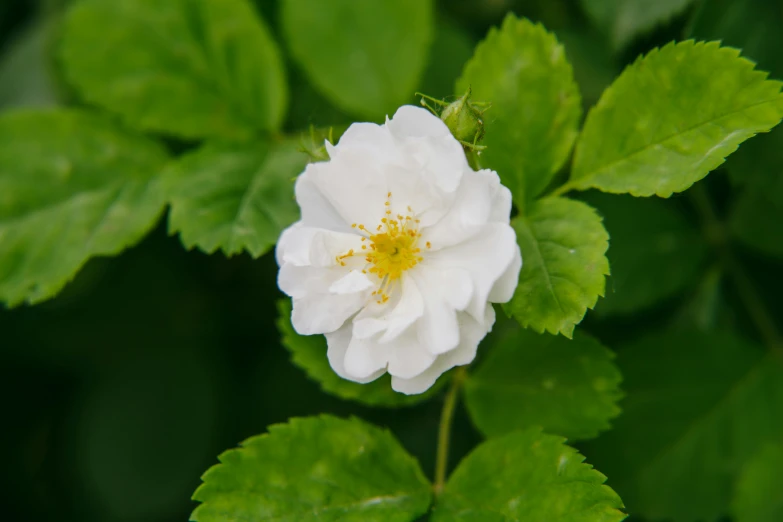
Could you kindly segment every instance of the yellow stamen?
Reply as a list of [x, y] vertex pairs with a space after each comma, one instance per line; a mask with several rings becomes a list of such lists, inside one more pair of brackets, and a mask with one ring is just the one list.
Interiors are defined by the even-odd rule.
[[[354, 223], [351, 226], [367, 234], [361, 238], [362, 242], [369, 240], [369, 250], [366, 243], [361, 245], [361, 254], [367, 264], [361, 271], [365, 274], [371, 274], [377, 278], [378, 286], [372, 294], [378, 304], [384, 304], [390, 300], [390, 295], [397, 282], [405, 271], [414, 267], [425, 259], [420, 255], [421, 251], [417, 244], [421, 234], [418, 229], [419, 220], [415, 216], [410, 206], [406, 207], [410, 215], [394, 214], [397, 219], [392, 219], [391, 201], [392, 193], [388, 191], [384, 216], [372, 234], [363, 224]], [[346, 260], [354, 256], [354, 250], [350, 249], [347, 253], [336, 256], [336, 261], [342, 266], [346, 266]], [[431, 249], [431, 243], [426, 241], [426, 247]]]

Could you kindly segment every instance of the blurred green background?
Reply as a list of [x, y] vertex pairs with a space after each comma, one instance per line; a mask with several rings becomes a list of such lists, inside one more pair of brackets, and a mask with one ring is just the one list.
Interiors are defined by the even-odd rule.
[[[167, 236], [163, 220], [148, 238], [116, 259], [93, 259], [60, 296], [39, 306], [0, 310], [0, 388], [2, 424], [0, 443], [5, 455], [0, 478], [3, 521], [157, 522], [186, 520], [195, 504], [188, 499], [220, 452], [288, 417], [327, 412], [343, 415], [353, 414], [392, 429], [430, 475], [433, 465], [440, 398], [412, 408], [391, 411], [365, 408], [327, 396], [289, 361], [276, 329], [276, 266], [271, 252], [256, 261], [245, 255], [229, 258], [183, 250], [178, 238]], [[510, 11], [542, 23], [560, 37], [575, 68], [586, 108], [595, 103], [604, 87], [641, 52], [691, 33], [737, 46], [778, 79], [783, 75], [783, 4], [770, 0], [718, 0], [707, 14], [703, 2], [688, 2], [682, 13], [617, 50], [617, 40], [623, 38], [622, 25], [602, 25], [600, 8], [613, 2], [565, 0], [443, 0], [438, 3], [436, 36], [419, 90], [436, 97], [447, 96], [476, 43]], [[67, 0], [0, 0], [0, 110], [75, 102], [60, 77], [54, 54], [59, 20]], [[719, 278], [710, 278], [709, 255], [693, 277], [705, 280], [698, 291], [669, 298], [642, 313], [602, 319], [601, 306], [585, 320], [585, 327], [612, 348], [679, 320], [708, 328], [719, 322], [757, 338], [748, 318], [731, 305], [736, 299]], [[353, 119], [322, 98], [288, 57], [291, 106], [285, 128], [295, 134], [311, 125], [347, 125]], [[783, 324], [783, 311], [778, 297], [783, 291], [780, 263], [748, 250], [739, 252], [779, 323]], [[454, 428], [453, 463], [480, 440], [461, 410]], [[709, 178], [709, 190], [720, 201], [728, 202], [733, 186], [722, 170]], [[276, 0], [255, 0], [260, 13], [278, 34]], [[692, 217], [686, 200], [676, 197], [667, 203]], [[187, 144], [169, 143], [174, 151], [188, 148]], [[761, 147], [762, 157], [780, 153]]]

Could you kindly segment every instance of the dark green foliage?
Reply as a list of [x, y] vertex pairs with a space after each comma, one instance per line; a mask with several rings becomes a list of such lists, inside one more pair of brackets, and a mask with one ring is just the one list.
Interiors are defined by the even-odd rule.
[[738, 481], [732, 508], [738, 522], [773, 522], [779, 520], [783, 517], [783, 492], [780, 487], [783, 470], [783, 444], [770, 444], [764, 448], [746, 464]]
[[621, 413], [616, 403], [622, 395], [619, 389], [621, 374], [612, 361], [614, 355], [594, 339], [578, 331], [572, 341], [563, 337], [535, 333], [517, 326], [504, 334], [490, 350], [486, 360], [468, 378], [465, 384], [466, 406], [476, 426], [489, 437], [500, 435], [531, 426], [540, 426], [547, 432], [565, 436], [572, 440], [590, 438], [609, 428], [609, 421]]
[[697, 227], [686, 219], [678, 202], [652, 198], [635, 198], [624, 195], [612, 195], [593, 191], [584, 195], [585, 200], [596, 207], [602, 217], [611, 239], [608, 255], [612, 273], [607, 282], [606, 296], [597, 304], [596, 311], [601, 314], [614, 315], [628, 315], [651, 306], [690, 287], [702, 268], [708, 251], [708, 246]]
[[716, 520], [728, 510], [735, 478], [744, 463], [766, 444], [783, 438], [783, 416], [778, 415], [783, 401], [783, 366], [778, 358], [766, 355], [761, 348], [724, 332], [709, 334], [688, 331], [653, 335], [620, 350], [618, 364], [623, 374], [626, 397], [620, 404], [624, 414], [617, 419], [613, 430], [603, 435], [588, 448], [587, 454], [602, 466], [632, 512], [647, 515], [652, 519], [693, 520]]

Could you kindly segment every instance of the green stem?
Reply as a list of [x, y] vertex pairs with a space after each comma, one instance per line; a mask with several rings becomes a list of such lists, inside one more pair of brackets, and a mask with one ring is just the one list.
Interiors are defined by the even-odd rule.
[[466, 375], [466, 370], [464, 366], [456, 369], [453, 374], [451, 385], [446, 395], [441, 413], [438, 436], [438, 442], [436, 454], [436, 459], [434, 489], [436, 495], [440, 494], [445, 484], [448, 462], [450, 439], [453, 416], [460, 388]]
[[783, 338], [778, 330], [774, 319], [767, 309], [750, 278], [742, 265], [731, 250], [725, 228], [714, 209], [707, 193], [702, 185], [696, 184], [690, 192], [692, 200], [704, 223], [706, 234], [720, 255], [724, 268], [733, 280], [741, 301], [749, 313], [750, 317], [762, 338], [769, 349], [783, 356]]

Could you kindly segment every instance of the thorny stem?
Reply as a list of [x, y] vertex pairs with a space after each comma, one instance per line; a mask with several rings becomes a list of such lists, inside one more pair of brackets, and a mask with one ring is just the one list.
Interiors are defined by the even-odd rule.
[[783, 357], [783, 338], [778, 330], [774, 320], [770, 314], [747, 273], [732, 251], [728, 242], [724, 225], [719, 219], [703, 186], [698, 184], [689, 191], [693, 202], [703, 221], [705, 230], [709, 239], [719, 253], [724, 267], [733, 280], [741, 301], [748, 311], [751, 318], [768, 348]]
[[466, 376], [466, 368], [463, 366], [457, 368], [454, 373], [450, 387], [445, 398], [441, 414], [439, 427], [434, 480], [434, 491], [436, 495], [440, 494], [445, 484], [448, 460], [451, 430], [454, 411], [456, 406], [460, 388]]

